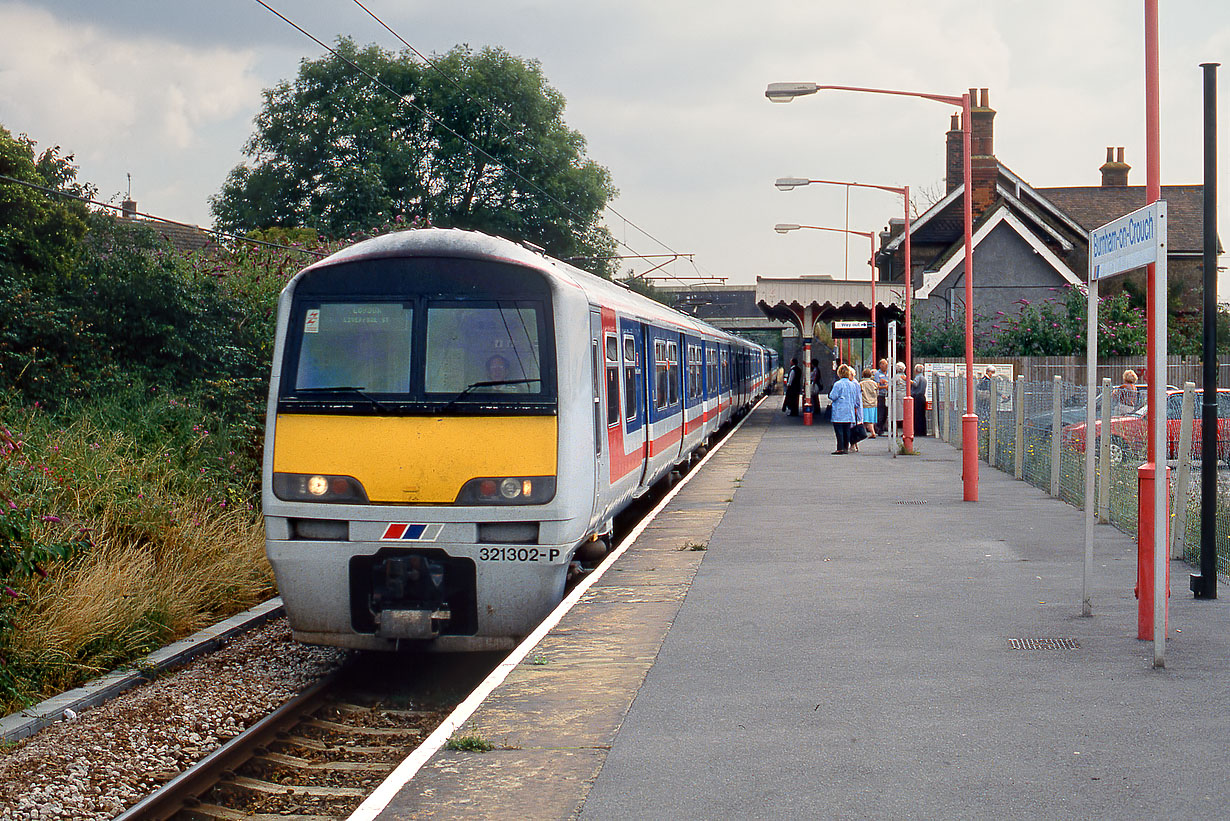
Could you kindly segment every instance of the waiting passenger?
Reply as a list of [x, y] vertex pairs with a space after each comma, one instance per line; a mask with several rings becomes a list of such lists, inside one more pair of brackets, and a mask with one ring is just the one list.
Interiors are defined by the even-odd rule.
[[927, 422], [926, 378], [924, 365], [920, 363], [914, 366], [914, 377], [911, 383], [910, 392], [913, 402], [914, 437], [927, 437]]
[[845, 364], [838, 369], [838, 379], [829, 393], [829, 397], [832, 402], [831, 417], [837, 442], [837, 448], [832, 455], [847, 454], [851, 445], [850, 432], [857, 419], [856, 407], [861, 409], [861, 391], [852, 379], [853, 371]]
[[862, 372], [862, 378], [859, 384], [861, 392], [861, 399], [863, 422], [869, 438], [876, 438], [875, 427], [877, 420], [877, 409], [878, 389], [876, 381], [872, 376], [872, 369], [864, 368]]
[[1112, 412], [1116, 415], [1123, 415], [1135, 410], [1139, 403], [1138, 376], [1133, 369], [1128, 369], [1123, 372], [1122, 383], [1112, 391]]

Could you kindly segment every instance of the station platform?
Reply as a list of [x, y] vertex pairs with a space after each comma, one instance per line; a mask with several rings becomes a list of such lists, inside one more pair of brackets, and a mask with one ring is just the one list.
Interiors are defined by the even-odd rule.
[[1082, 512], [982, 464], [979, 503], [961, 502], [961, 452], [934, 438], [917, 439], [918, 456], [892, 456], [884, 439], [865, 440], [859, 454], [835, 455], [831, 425], [801, 426], [772, 398], [764, 402], [574, 607], [476, 711], [460, 731], [495, 745], [489, 753], [439, 750], [373, 817], [384, 819], [971, 818], [1220, 818], [1230, 814], [1230, 710], [1230, 610], [1225, 599], [1196, 602], [1187, 591], [1188, 565], [1173, 562], [1166, 669], [1153, 668], [1153, 643], [1136, 640], [1135, 540], [1107, 526], [1097, 527], [1091, 617], [1080, 616], [1084, 531]]

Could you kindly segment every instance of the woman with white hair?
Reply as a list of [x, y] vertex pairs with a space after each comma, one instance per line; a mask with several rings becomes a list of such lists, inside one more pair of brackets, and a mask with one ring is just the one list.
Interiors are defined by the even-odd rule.
[[894, 379], [894, 415], [895, 423], [899, 428], [903, 426], [904, 396], [908, 390], [908, 380], [904, 362], [898, 361], [896, 365]]

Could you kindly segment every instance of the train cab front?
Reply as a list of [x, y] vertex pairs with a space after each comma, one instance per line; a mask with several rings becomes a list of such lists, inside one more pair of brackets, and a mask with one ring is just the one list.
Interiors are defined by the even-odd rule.
[[561, 597], [576, 528], [570, 493], [559, 482], [560, 413], [551, 287], [541, 273], [524, 267], [485, 260], [421, 257], [368, 260], [304, 272], [284, 299], [266, 449], [265, 511], [268, 552], [295, 636], [305, 642], [374, 649], [413, 646], [434, 650], [503, 649], [528, 634]]

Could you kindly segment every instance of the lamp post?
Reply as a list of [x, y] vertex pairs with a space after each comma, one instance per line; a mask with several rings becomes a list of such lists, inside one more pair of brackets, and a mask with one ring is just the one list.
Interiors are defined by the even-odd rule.
[[[780, 178], [774, 183], [777, 188], [784, 191], [812, 184], [841, 185], [848, 187], [871, 188], [901, 194], [904, 200], [904, 263], [906, 290], [905, 321], [905, 360], [907, 380], [912, 379], [912, 277], [909, 197], [909, 186], [898, 187], [854, 182], [797, 178]], [[908, 390], [903, 398], [903, 442], [907, 452], [912, 451], [914, 435], [913, 398]], [[873, 360], [878, 361], [876, 349], [876, 328], [873, 318]], [[875, 303], [873, 290], [873, 316]], [[875, 273], [873, 269], [873, 289]]]
[[973, 362], [973, 254], [972, 249], [971, 94], [956, 96], [896, 90], [792, 82], [768, 84], [765, 96], [773, 102], [789, 102], [797, 97], [816, 93], [821, 90], [832, 90], [916, 97], [959, 107], [962, 112], [963, 154], [963, 221], [965, 257], [965, 313], [966, 411], [962, 419], [963, 465], [963, 500], [978, 501], [978, 455], [977, 440], [978, 420], [975, 410]]
[[[778, 223], [774, 227], [775, 231], [781, 234], [785, 234], [792, 231], [802, 229], [818, 230], [862, 236], [869, 239], [871, 255], [869, 262], [872, 268], [871, 289], [872, 293], [871, 322], [873, 330], [873, 359], [874, 356], [875, 302], [875, 269], [874, 265], [875, 249], [875, 236], [873, 232], [866, 232], [849, 229], [806, 225]], [[810, 327], [806, 330], [805, 345], [805, 361], [810, 363]]]

